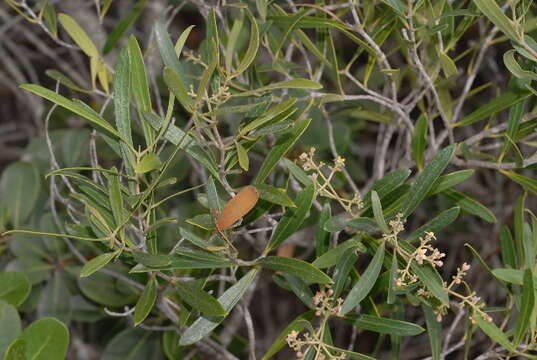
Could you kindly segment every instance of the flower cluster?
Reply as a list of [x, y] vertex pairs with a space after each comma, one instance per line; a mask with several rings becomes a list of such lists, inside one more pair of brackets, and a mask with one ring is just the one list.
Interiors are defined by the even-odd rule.
[[312, 299], [314, 304], [316, 308], [316, 316], [322, 316], [326, 317], [336, 315], [340, 312], [343, 301], [344, 300], [340, 298], [336, 299], [333, 298], [334, 290], [328, 287], [326, 289], [322, 289], [315, 294]]
[[[418, 279], [416, 275], [411, 272], [411, 264], [413, 260], [420, 265], [428, 263], [434, 267], [443, 267], [443, 262], [441, 259], [445, 257], [445, 253], [441, 252], [431, 245], [431, 241], [436, 238], [433, 232], [427, 232], [424, 238], [420, 236], [420, 245], [410, 256], [408, 263], [404, 269], [397, 269], [400, 275], [396, 281], [396, 285], [399, 286], [416, 283]], [[423, 292], [422, 295], [426, 295]]]
[[329, 349], [327, 345], [323, 343], [314, 335], [307, 333], [300, 337], [298, 331], [293, 330], [287, 335], [286, 340], [289, 346], [295, 351], [297, 359], [303, 359], [309, 350], [317, 351], [315, 359], [324, 360], [343, 360], [347, 359], [346, 354], [338, 349]]
[[386, 242], [390, 243], [396, 247], [397, 245], [397, 238], [399, 234], [405, 230], [404, 223], [404, 219], [402, 219], [403, 215], [402, 213], [398, 213], [393, 219], [389, 221], [390, 232], [386, 234], [383, 234], [383, 240], [388, 241]]
[[316, 150], [313, 146], [309, 152], [302, 153], [299, 158], [302, 162], [302, 168], [306, 171], [313, 171], [310, 177], [314, 182], [316, 186], [316, 194], [328, 198], [338, 201], [345, 211], [354, 217], [359, 215], [359, 211], [363, 208], [363, 204], [362, 199], [359, 193], [354, 193], [353, 198], [347, 198], [340, 196], [331, 183], [334, 177], [338, 172], [342, 171], [345, 165], [345, 159], [339, 156], [335, 159], [333, 165], [329, 165], [322, 162], [316, 163], [314, 160], [314, 155]]
[[316, 310], [315, 314], [320, 318], [320, 325], [315, 333], [307, 332], [300, 338], [298, 333], [295, 329], [287, 335], [286, 340], [290, 348], [294, 350], [298, 359], [303, 359], [309, 351], [315, 351], [315, 359], [326, 360], [344, 360], [347, 358], [345, 352], [333, 346], [326, 344], [322, 340], [328, 318], [332, 316], [337, 316], [340, 311], [343, 300], [342, 298], [335, 299], [333, 290], [328, 286], [316, 292], [312, 299]]

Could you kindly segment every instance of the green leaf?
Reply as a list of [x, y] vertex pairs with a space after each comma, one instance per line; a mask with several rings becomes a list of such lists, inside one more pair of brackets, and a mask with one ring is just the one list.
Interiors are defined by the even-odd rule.
[[2, 358], [9, 345], [20, 335], [21, 331], [21, 322], [19, 314], [16, 308], [8, 303], [0, 299], [0, 358]]
[[274, 274], [272, 278], [276, 284], [285, 289], [293, 292], [297, 298], [301, 300], [308, 308], [312, 309], [316, 308], [313, 302], [313, 294], [308, 284], [301, 279], [291, 274], [287, 273], [280, 274]]
[[421, 226], [410, 234], [405, 240], [410, 243], [416, 241], [420, 237], [424, 236], [426, 232], [438, 233], [453, 222], [458, 216], [460, 212], [460, 207], [454, 207], [449, 209], [445, 210], [429, 221], [425, 224]]
[[380, 228], [383, 232], [383, 233], [388, 234], [390, 231], [384, 217], [379, 197], [376, 191], [372, 189], [371, 196], [372, 206], [375, 219]]
[[481, 315], [477, 314], [474, 317], [478, 325], [485, 334], [494, 341], [496, 342], [509, 351], [513, 352], [516, 350], [512, 343], [511, 344], [506, 334], [493, 323], [483, 319]]
[[236, 76], [244, 72], [249, 67], [256, 57], [259, 46], [259, 29], [256, 21], [252, 14], [248, 11], [249, 18], [251, 23], [250, 31], [248, 35], [250, 40], [248, 47], [236, 71], [231, 76]]
[[364, 217], [354, 218], [348, 216], [348, 214], [340, 214], [332, 217], [326, 221], [324, 225], [324, 229], [329, 232], [336, 232], [344, 230], [347, 227], [357, 230], [363, 231], [369, 233], [378, 231], [378, 227], [377, 222], [369, 218]]
[[329, 250], [322, 255], [317, 258], [312, 264], [314, 266], [321, 269], [330, 267], [336, 265], [343, 253], [350, 248], [356, 248], [362, 246], [361, 240], [354, 239], [350, 239], [340, 244], [334, 248]]
[[256, 93], [262, 93], [274, 90], [281, 89], [297, 89], [318, 90], [324, 87], [319, 83], [308, 79], [300, 78], [297, 78], [289, 80], [274, 83], [252, 90], [243, 92], [234, 96], [250, 96]]
[[422, 307], [425, 317], [430, 344], [431, 348], [432, 358], [434, 360], [441, 360], [442, 342], [442, 327], [441, 322], [437, 321], [436, 316], [430, 306], [423, 304], [422, 303]]
[[511, 20], [504, 14], [502, 10], [498, 5], [495, 0], [474, 0], [475, 4], [483, 14], [505, 34], [510, 39], [515, 42], [519, 42], [519, 37], [517, 28]]
[[249, 167], [249, 159], [247, 151], [239, 142], [235, 141], [235, 143], [239, 164], [240, 166], [243, 170], [248, 171]]
[[3, 170], [0, 182], [0, 204], [4, 205], [8, 210], [8, 215], [12, 222], [14, 227], [18, 227], [28, 219], [33, 212], [39, 196], [41, 184], [39, 171], [36, 166], [29, 163], [17, 161], [11, 164]]
[[39, 301], [37, 305], [37, 311], [38, 317], [52, 317], [65, 323], [68, 325], [71, 319], [72, 311], [71, 299], [72, 295], [67, 286], [65, 273], [64, 273], [56, 269], [53, 274], [52, 278], [47, 282], [39, 298]]
[[87, 34], [73, 18], [66, 14], [61, 13], [58, 16], [59, 21], [73, 40], [87, 56], [97, 58], [99, 57], [99, 52], [97, 48], [93, 42]]
[[[193, 344], [197, 342], [207, 335], [219, 325], [224, 319], [223, 317], [216, 317], [202, 316], [195, 321], [182, 335], [179, 344], [182, 346]], [[235, 284], [225, 291], [218, 299], [227, 314], [230, 312], [234, 306], [238, 303], [257, 275], [258, 269], [252, 269]]]
[[277, 256], [268, 256], [257, 261], [256, 264], [268, 269], [289, 273], [298, 277], [308, 283], [328, 284], [333, 281], [327, 275], [311, 264], [301, 260], [292, 258]]
[[180, 56], [185, 43], [190, 33], [195, 26], [196, 25], [192, 25], [188, 27], [181, 33], [181, 34], [176, 42], [174, 49], [177, 56], [179, 58]]
[[118, 255], [118, 251], [114, 251], [116, 252], [105, 253], [98, 256], [85, 263], [80, 272], [80, 277], [85, 277], [89, 276], [95, 272], [99, 270], [108, 264], [112, 259]]
[[524, 337], [530, 325], [532, 316], [534, 310], [535, 302], [535, 289], [534, 278], [530, 269], [525, 269], [523, 279], [522, 295], [519, 312], [516, 324], [514, 342], [513, 344], [515, 348], [520, 344]]
[[53, 79], [57, 81], [61, 84], [73, 90], [85, 93], [89, 92], [88, 91], [77, 84], [66, 75], [56, 70], [50, 69], [45, 71], [46, 75]]
[[30, 294], [31, 286], [30, 282], [28, 278], [24, 273], [18, 272], [0, 272], [0, 284], [3, 284], [0, 288], [0, 299], [16, 307], [22, 304], [29, 294]]
[[114, 110], [116, 127], [123, 140], [127, 142], [127, 145], [121, 143], [121, 147], [122, 157], [128, 169], [131, 169], [134, 165], [133, 155], [128, 146], [129, 144], [131, 149], [133, 144], [131, 129], [130, 100], [131, 78], [130, 74], [131, 70], [129, 50], [126, 46], [121, 51], [115, 68], [114, 85], [113, 89], [114, 93]]
[[162, 166], [162, 162], [157, 154], [153, 153], [146, 153], [142, 158], [136, 165], [135, 168], [135, 172], [138, 174], [143, 174], [151, 171], [160, 169]]
[[272, 121], [282, 121], [280, 120], [273, 120], [278, 118], [281, 114], [287, 113], [291, 114], [291, 111], [290, 111], [297, 100], [296, 98], [291, 98], [286, 101], [278, 104], [269, 109], [260, 117], [248, 123], [241, 129], [239, 133], [243, 135], [247, 134], [252, 131]]
[[155, 24], [155, 32], [157, 44], [160, 53], [162, 58], [165, 65], [174, 69], [177, 74], [182, 74], [183, 70], [178, 55], [175, 50], [169, 34], [166, 28], [166, 24], [161, 21]]
[[411, 268], [418, 277], [421, 282], [430, 290], [432, 294], [444, 304], [447, 305], [449, 304], [449, 299], [448, 295], [443, 286], [442, 280], [438, 274], [429, 265], [422, 266], [412, 261]]
[[[121, 307], [126, 305], [135, 303], [139, 296], [139, 291], [130, 285], [122, 284], [121, 287], [116, 278], [113, 277], [102, 272], [95, 272], [92, 276], [83, 278], [78, 278], [78, 285], [83, 295], [96, 303], [110, 307]], [[115, 264], [110, 264], [111, 269], [118, 270], [119, 267]]]
[[419, 170], [422, 170], [424, 165], [424, 154], [427, 144], [427, 133], [428, 121], [427, 116], [422, 114], [418, 119], [414, 128], [411, 145], [413, 158]]
[[264, 182], [272, 170], [277, 164], [280, 159], [287, 153], [309, 126], [311, 119], [307, 119], [297, 122], [289, 132], [279, 137], [275, 145], [271, 148], [255, 178], [254, 183], [259, 184]]
[[518, 285], [523, 285], [524, 272], [523, 270], [504, 268], [498, 268], [492, 270], [492, 274], [497, 278], [506, 282]]
[[409, 322], [363, 314], [350, 314], [343, 319], [348, 322], [359, 328], [383, 334], [398, 336], [414, 336], [426, 331], [421, 326]]
[[142, 293], [137, 302], [135, 307], [134, 318], [134, 325], [136, 326], [143, 322], [148, 315], [151, 311], [155, 303], [157, 296], [158, 283], [154, 276], [150, 276], [148, 281]]
[[134, 273], [161, 270], [197, 269], [226, 268], [236, 266], [237, 264], [225, 258], [208, 252], [195, 250], [181, 250], [176, 253], [176, 255], [168, 255], [148, 256], [144, 254], [143, 256], [139, 253], [135, 256], [136, 260], [146, 266], [136, 266], [129, 272]]
[[323, 205], [319, 218], [317, 230], [315, 238], [315, 247], [316, 259], [325, 253], [326, 253], [328, 249], [331, 236], [330, 233], [324, 230], [324, 225], [327, 220], [331, 217], [331, 210], [330, 203], [328, 202]]
[[119, 133], [100, 115], [88, 107], [76, 102], [70, 100], [60, 95], [55, 92], [38, 85], [32, 84], [22, 84], [20, 87], [57, 104], [88, 120], [99, 129], [103, 129], [116, 137], [120, 137]]
[[503, 60], [505, 65], [508, 69], [515, 77], [523, 79], [532, 81], [533, 80], [537, 80], [537, 74], [531, 71], [525, 70], [519, 65], [514, 56], [516, 51], [512, 49], [503, 54]]
[[404, 183], [405, 180], [409, 177], [411, 172], [410, 169], [400, 169], [387, 174], [382, 178], [375, 182], [372, 188], [364, 197], [364, 213], [371, 205], [371, 195], [373, 190], [376, 191], [380, 199], [382, 199], [387, 195]]
[[456, 150], [456, 144], [453, 144], [438, 152], [434, 158], [429, 162], [417, 179], [415, 183], [411, 188], [408, 196], [401, 210], [404, 218], [408, 217], [418, 206], [431, 190], [435, 182], [450, 162]]
[[293, 320], [285, 329], [281, 331], [277, 338], [274, 341], [271, 346], [263, 356], [260, 360], [267, 360], [272, 359], [274, 355], [280, 351], [283, 347], [287, 345], [286, 339], [288, 334], [292, 331], [300, 332], [306, 328], [304, 321], [311, 321], [314, 317], [314, 311], [309, 311], [300, 315]]
[[520, 92], [508, 91], [496, 97], [492, 100], [486, 104], [481, 106], [475, 111], [466, 116], [460, 121], [452, 125], [453, 127], [466, 126], [487, 118], [520, 102], [524, 100], [531, 95], [531, 92]]
[[269, 244], [264, 251], [265, 255], [280, 245], [288, 238], [295, 233], [303, 222], [312, 205], [315, 193], [314, 184], [310, 184], [301, 192], [297, 196], [295, 200], [296, 207], [288, 207], [273, 233]]
[[503, 265], [514, 269], [518, 267], [517, 264], [516, 251], [514, 245], [513, 239], [510, 231], [508, 227], [504, 225], [501, 229], [500, 238], [500, 242], [502, 259]]
[[350, 246], [339, 258], [336, 264], [333, 279], [335, 285], [333, 287], [334, 294], [332, 296], [338, 299], [345, 287], [349, 274], [358, 258], [356, 254], [356, 249]]
[[524, 101], [516, 104], [509, 109], [508, 120], [508, 126], [506, 134], [506, 139], [500, 155], [500, 162], [502, 158], [503, 159], [512, 145], [515, 145], [515, 149], [517, 144], [514, 144], [514, 140], [517, 136], [518, 131], [524, 115], [525, 103], [528, 101]]
[[475, 215], [490, 223], [496, 223], [497, 220], [493, 213], [475, 199], [465, 194], [456, 191], [451, 189], [447, 189], [442, 193], [453, 201], [464, 211], [471, 214]]
[[444, 73], [446, 77], [449, 77], [454, 76], [458, 74], [458, 70], [456, 66], [454, 61], [446, 54], [442, 52], [438, 53], [440, 64]]
[[444, 175], [440, 176], [434, 184], [431, 190], [427, 196], [431, 196], [442, 192], [468, 179], [474, 174], [475, 170], [471, 169], [461, 170], [457, 171]]
[[521, 175], [512, 171], [500, 170], [501, 173], [508, 177], [512, 180], [520, 185], [525, 189], [528, 191], [532, 192], [537, 195], [537, 180], [534, 179], [523, 175]]
[[69, 341], [69, 333], [67, 327], [59, 320], [52, 318], [43, 318], [29, 325], [22, 333], [21, 338], [26, 342], [25, 355], [27, 359], [38, 360], [64, 360], [67, 352]]
[[196, 286], [190, 283], [181, 281], [176, 281], [174, 285], [181, 299], [192, 307], [207, 315], [214, 316], [222, 316], [226, 315], [226, 311], [216, 299], [206, 292], [200, 289]]
[[116, 226], [122, 226], [126, 218], [124, 207], [123, 197], [121, 189], [121, 185], [119, 181], [119, 176], [112, 175], [108, 177], [109, 181], [109, 199], [111, 208], [114, 218]]
[[127, 328], [117, 334], [109, 341], [101, 355], [101, 360], [151, 360], [162, 359], [160, 337], [154, 332], [145, 330], [138, 328]]
[[3, 358], [5, 360], [27, 360], [26, 355], [25, 357], [26, 345], [26, 341], [20, 338], [16, 338], [11, 344], [10, 343], [6, 350], [5, 355]]
[[396, 289], [396, 282], [398, 275], [398, 269], [397, 252], [395, 249], [392, 256], [392, 261], [389, 273], [388, 291], [387, 302], [388, 304], [392, 304], [395, 303], [396, 293], [395, 295]]
[[285, 189], [278, 188], [270, 185], [264, 184], [256, 184], [255, 186], [259, 193], [260, 199], [279, 205], [286, 207], [296, 207], [296, 206], [292, 199], [286, 193]]
[[180, 102], [187, 111], [192, 112], [192, 100], [188, 93], [185, 85], [178, 73], [172, 67], [166, 66], [164, 69], [163, 74], [164, 80], [169, 89], [174, 95], [176, 99]]
[[103, 53], [105, 55], [111, 51], [123, 35], [132, 25], [140, 15], [145, 5], [146, 0], [138, 0], [132, 7], [130, 11], [117, 25], [108, 36], [106, 40], [105, 44], [103, 48]]
[[344, 315], [353, 310], [369, 293], [373, 287], [379, 275], [383, 263], [385, 251], [385, 246], [383, 242], [378, 248], [373, 258], [362, 275], [354, 285], [343, 303], [339, 314]]

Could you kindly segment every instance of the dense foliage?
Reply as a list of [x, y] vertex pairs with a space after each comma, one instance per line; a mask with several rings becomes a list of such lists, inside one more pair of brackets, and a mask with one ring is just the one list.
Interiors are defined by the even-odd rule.
[[[1, 9], [0, 76], [9, 93], [0, 99], [9, 117], [3, 120], [0, 147], [6, 148], [0, 183], [0, 353], [4, 359], [292, 359], [442, 359], [537, 358], [537, 314], [536, 291], [537, 218], [534, 212], [537, 114], [532, 83], [537, 77], [536, 7], [528, 0], [468, 0], [166, 1], [47, 1], [6, 0]], [[30, 128], [22, 138], [9, 136]]]

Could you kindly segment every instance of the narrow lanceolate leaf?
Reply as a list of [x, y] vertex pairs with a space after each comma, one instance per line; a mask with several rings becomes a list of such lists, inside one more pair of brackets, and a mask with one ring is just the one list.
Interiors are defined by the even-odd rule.
[[348, 294], [341, 308], [340, 315], [344, 315], [353, 310], [369, 293], [376, 281], [380, 272], [384, 258], [385, 250], [384, 242], [378, 248], [373, 258], [367, 268]]
[[280, 351], [283, 347], [287, 345], [286, 338], [289, 333], [294, 330], [294, 331], [299, 332], [305, 329], [304, 321], [311, 321], [314, 316], [314, 311], [309, 311], [302, 314], [295, 318], [278, 336], [274, 341], [269, 349], [263, 356], [260, 360], [267, 360], [272, 359], [274, 355]]
[[384, 217], [382, 210], [382, 206], [378, 195], [376, 191], [372, 190], [371, 197], [373, 211], [375, 220], [383, 232], [383, 233], [388, 234], [390, 231]]
[[243, 72], [248, 68], [255, 58], [259, 47], [259, 29], [256, 21], [252, 14], [248, 11], [249, 18], [251, 23], [251, 26], [249, 35], [250, 41], [247, 49], [235, 73], [233, 73], [233, 76], [237, 76]]
[[[121, 50], [115, 70], [114, 87], [114, 109], [116, 126], [123, 139], [131, 148], [133, 144], [131, 129], [130, 102], [130, 90], [131, 86], [130, 81], [131, 78], [130, 73], [131, 69], [129, 52], [127, 46]], [[122, 155], [124, 162], [128, 165], [126, 169], [132, 169], [134, 162], [133, 155], [130, 151], [129, 147], [121, 143]]]
[[470, 178], [476, 171], [472, 169], [467, 169], [465, 170], [461, 170], [457, 171], [444, 175], [440, 176], [434, 184], [431, 190], [428, 195], [429, 196], [442, 192]]
[[179, 61], [178, 54], [176, 54], [174, 47], [169, 34], [167, 30], [164, 22], [157, 22], [155, 26], [155, 32], [157, 44], [162, 58], [165, 65], [174, 69], [178, 73], [182, 73], [183, 69]]
[[151, 171], [160, 169], [162, 165], [162, 162], [157, 154], [153, 153], [146, 153], [142, 158], [136, 165], [134, 171], [135, 169], [135, 173], [139, 174], [143, 174]]
[[405, 218], [409, 216], [418, 206], [427, 195], [433, 186], [435, 182], [450, 162], [456, 150], [456, 145], [452, 144], [438, 153], [427, 165], [417, 179], [415, 183], [410, 190], [410, 192], [401, 210]]
[[131, 82], [133, 94], [140, 110], [148, 112], [151, 111], [151, 101], [149, 87], [142, 53], [138, 42], [134, 36], [129, 37], [128, 45], [131, 62]]
[[356, 249], [352, 247], [349, 247], [338, 260], [335, 269], [333, 277], [334, 281], [333, 294], [334, 298], [339, 298], [339, 297], [343, 290], [347, 281], [349, 273], [353, 267], [358, 258], [356, 254]]
[[422, 305], [422, 307], [425, 317], [429, 339], [430, 342], [432, 359], [435, 360], [441, 360], [442, 340], [442, 327], [441, 322], [437, 321], [436, 316], [433, 311], [431, 307], [427, 305]]
[[69, 35], [73, 40], [87, 56], [96, 58], [99, 57], [99, 52], [92, 40], [91, 40], [87, 34], [73, 18], [68, 15], [62, 13], [58, 15], [58, 19]]
[[192, 307], [207, 315], [214, 316], [224, 316], [226, 312], [220, 303], [212, 296], [189, 282], [178, 281], [174, 284], [181, 299]]
[[146, 0], [139, 0], [132, 6], [131, 10], [112, 31], [107, 38], [105, 44], [103, 48], [103, 53], [106, 54], [112, 50], [119, 40], [128, 29], [136, 20], [140, 15], [145, 5]]
[[515, 347], [509, 340], [506, 334], [492, 322], [486, 321], [481, 315], [477, 315], [474, 317], [478, 325], [485, 334], [491, 339], [506, 349], [511, 352], [515, 352]]
[[295, 78], [295, 79], [274, 83], [268, 85], [254, 90], [245, 92], [240, 94], [240, 96], [244, 96], [251, 95], [251, 93], [256, 92], [260, 93], [274, 90], [279, 89], [304, 89], [317, 90], [323, 87], [320, 83], [307, 79], [299, 78]]
[[190, 33], [195, 26], [196, 25], [192, 25], [188, 27], [181, 33], [181, 34], [176, 42], [174, 49], [177, 56], [179, 58], [180, 56], [185, 43]]
[[235, 141], [236, 151], [237, 151], [238, 161], [240, 166], [243, 170], [248, 171], [249, 167], [249, 159], [248, 154], [246, 150], [239, 142]]
[[442, 280], [438, 274], [428, 265], [424, 266], [420, 265], [413, 261], [411, 262], [411, 268], [418, 277], [421, 282], [430, 290], [432, 294], [444, 304], [449, 306], [449, 298], [447, 293], [442, 284]]
[[264, 252], [266, 254], [280, 245], [289, 237], [296, 232], [304, 220], [312, 205], [315, 194], [315, 184], [310, 184], [301, 192], [297, 196], [295, 200], [296, 208], [287, 208], [286, 211], [278, 224], [273, 234], [270, 242]]
[[55, 92], [38, 85], [32, 84], [22, 84], [20, 87], [57, 104], [90, 121], [97, 129], [101, 128], [107, 131], [112, 135], [119, 137], [119, 133], [100, 115], [94, 111], [91, 110], [91, 108], [85, 107], [66, 98], [60, 95]]
[[418, 119], [416, 123], [412, 137], [412, 155], [415, 162], [419, 170], [422, 170], [424, 165], [424, 153], [426, 148], [427, 142], [427, 132], [428, 120], [426, 116], [422, 114]]
[[114, 257], [118, 255], [118, 251], [115, 252], [105, 253], [98, 256], [92, 259], [85, 264], [82, 268], [80, 273], [80, 277], [85, 277], [89, 276], [95, 272], [99, 270], [108, 264]]
[[[179, 345], [183, 346], [192, 344], [197, 342], [207, 335], [219, 325], [224, 319], [224, 317], [216, 317], [202, 316], [195, 321], [183, 334], [179, 342]], [[218, 299], [226, 313], [229, 313], [233, 307], [237, 304], [254, 280], [259, 269], [252, 269], [235, 284], [223, 293]]]
[[254, 208], [259, 198], [259, 194], [255, 186], [249, 185], [241, 190], [237, 195], [226, 203], [220, 215], [217, 219], [216, 226], [218, 230], [224, 230], [228, 228], [243, 217]]
[[166, 66], [163, 73], [164, 80], [169, 89], [172, 93], [183, 106], [187, 111], [192, 112], [192, 100], [188, 94], [185, 85], [180, 76], [174, 68]]
[[494, 24], [508, 37], [516, 43], [519, 39], [517, 28], [514, 24], [504, 13], [495, 0], [474, 0], [475, 5], [479, 8], [484, 15]]
[[142, 293], [137, 302], [135, 307], [134, 318], [134, 325], [136, 326], [143, 322], [148, 315], [151, 311], [155, 303], [157, 296], [157, 292], [158, 284], [156, 279], [154, 276], [150, 276], [148, 281]]
[[390, 268], [389, 275], [388, 290], [387, 303], [392, 305], [395, 301], [396, 295], [395, 296], [396, 287], [396, 283], [398, 275], [398, 268], [397, 253], [395, 249], [392, 256], [392, 262]]
[[525, 189], [528, 191], [532, 192], [537, 195], [537, 180], [534, 179], [523, 175], [521, 175], [512, 171], [508, 171], [500, 170], [500, 172], [508, 177], [520, 185]]
[[475, 199], [465, 194], [456, 191], [451, 189], [447, 189], [442, 193], [452, 200], [464, 211], [479, 217], [486, 221], [490, 223], [496, 223], [497, 220], [493, 213], [483, 205]]
[[458, 216], [460, 212], [460, 208], [458, 206], [445, 210], [429, 221], [425, 224], [421, 226], [409, 235], [405, 240], [410, 243], [415, 241], [419, 239], [419, 237], [425, 236], [425, 232], [430, 232], [437, 233], [452, 223]]
[[348, 322], [359, 328], [383, 334], [387, 334], [397, 336], [415, 336], [426, 330], [418, 325], [409, 322], [363, 314], [351, 314], [343, 318]]
[[309, 263], [301, 260], [287, 257], [275, 256], [270, 256], [261, 259], [256, 262], [259, 265], [264, 268], [289, 273], [296, 276], [309, 283], [328, 284], [333, 281], [324, 273]]
[[527, 91], [521, 92], [508, 91], [495, 98], [488, 103], [480, 107], [475, 111], [466, 116], [460, 121], [454, 124], [454, 127], [470, 125], [474, 123], [485, 119], [522, 101], [531, 95], [531, 92]]
[[125, 218], [123, 198], [121, 190], [121, 185], [119, 181], [119, 176], [110, 175], [109, 178], [109, 197], [110, 203], [116, 226], [122, 226]]
[[287, 153], [309, 126], [311, 119], [305, 119], [295, 124], [293, 128], [287, 133], [279, 137], [276, 143], [269, 152], [256, 176], [254, 183], [263, 183], [273, 169], [284, 155]]
[[519, 345], [523, 339], [531, 323], [531, 320], [534, 309], [535, 303], [535, 297], [534, 278], [530, 269], [526, 269], [524, 272], [523, 283], [523, 287], [522, 298], [520, 304], [520, 309], [516, 324], [514, 342], [515, 347]]
[[260, 199], [268, 201], [274, 204], [280, 205], [286, 207], [296, 207], [296, 206], [292, 199], [286, 193], [285, 189], [278, 188], [270, 185], [264, 184], [257, 184], [256, 187], [259, 194]]

